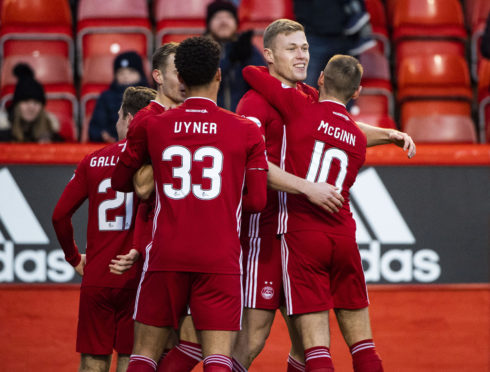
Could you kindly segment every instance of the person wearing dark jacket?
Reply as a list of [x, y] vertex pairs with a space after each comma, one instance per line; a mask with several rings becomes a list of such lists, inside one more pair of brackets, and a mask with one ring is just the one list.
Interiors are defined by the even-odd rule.
[[216, 0], [208, 5], [207, 11], [206, 22], [207, 27], [206, 34], [220, 44], [221, 50], [220, 66], [222, 75], [222, 80], [218, 94], [218, 106], [234, 111], [241, 97], [249, 90], [249, 86], [244, 80], [241, 72], [244, 67], [248, 65], [266, 65], [262, 54], [252, 43], [253, 31], [249, 30], [242, 33], [237, 32], [239, 22], [238, 18], [237, 7], [229, 1], [223, 0]]
[[135, 52], [131, 51], [120, 54], [114, 59], [114, 78], [110, 86], [106, 91], [102, 92], [97, 101], [89, 126], [89, 137], [91, 142], [106, 142], [111, 143], [116, 141], [117, 135], [115, 125], [118, 119], [118, 111], [121, 105], [124, 91], [130, 86], [149, 86], [144, 72], [142, 60], [140, 56]]

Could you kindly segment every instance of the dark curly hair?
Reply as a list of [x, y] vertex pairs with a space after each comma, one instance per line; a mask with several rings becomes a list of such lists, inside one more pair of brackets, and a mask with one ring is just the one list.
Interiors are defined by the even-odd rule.
[[180, 43], [176, 51], [175, 60], [175, 65], [180, 76], [185, 84], [189, 87], [205, 85], [211, 82], [219, 67], [220, 55], [220, 48], [218, 44], [208, 37], [202, 36], [188, 38]]

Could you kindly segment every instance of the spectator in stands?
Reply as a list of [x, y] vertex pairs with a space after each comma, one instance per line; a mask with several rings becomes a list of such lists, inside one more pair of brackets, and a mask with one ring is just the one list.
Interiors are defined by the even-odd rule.
[[246, 31], [240, 34], [237, 32], [239, 23], [237, 8], [232, 2], [224, 0], [216, 0], [208, 5], [206, 21], [207, 28], [206, 33], [221, 45], [222, 50], [221, 55], [220, 65], [222, 76], [222, 80], [218, 95], [218, 105], [229, 110], [235, 111], [236, 106], [243, 95], [249, 88], [242, 76], [241, 70], [248, 65], [265, 65], [262, 53], [252, 44], [253, 30]]
[[489, 14], [486, 23], [485, 29], [482, 38], [480, 46], [480, 50], [483, 57], [489, 59], [490, 59], [490, 12]]
[[120, 54], [115, 58], [113, 67], [114, 73], [114, 78], [108, 90], [104, 91], [98, 99], [91, 119], [89, 125], [89, 133], [90, 141], [95, 142], [106, 142], [111, 143], [116, 141], [117, 135], [115, 125], [118, 119], [118, 110], [121, 105], [124, 91], [130, 86], [149, 86], [144, 72], [142, 59], [136, 52], [130, 51]]
[[45, 92], [43, 86], [35, 79], [33, 70], [26, 64], [20, 63], [15, 66], [13, 71], [18, 80], [14, 93], [13, 101], [7, 112], [4, 111], [0, 113], [0, 141], [7, 142], [29, 142], [46, 143], [63, 141], [63, 138], [59, 135], [60, 123], [54, 115], [45, 110], [46, 98]]
[[372, 37], [369, 12], [368, 14], [363, 0], [294, 0], [293, 4], [296, 20], [304, 26], [309, 46], [310, 58], [306, 83], [312, 86], [316, 86], [318, 76], [332, 56], [336, 54], [348, 54], [356, 57], [376, 44]]

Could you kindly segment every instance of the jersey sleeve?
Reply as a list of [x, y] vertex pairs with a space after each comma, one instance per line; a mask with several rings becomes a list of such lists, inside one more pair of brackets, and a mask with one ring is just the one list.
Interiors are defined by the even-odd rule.
[[120, 154], [118, 162], [113, 172], [111, 179], [111, 187], [115, 190], [123, 192], [133, 192], [133, 184], [132, 179], [134, 174], [139, 167], [144, 164], [146, 159], [148, 158], [147, 143], [146, 129], [143, 123], [135, 123], [128, 129], [127, 140]]
[[265, 106], [256, 100], [251, 96], [247, 93], [240, 101], [236, 109], [236, 113], [245, 117], [255, 123], [259, 128], [263, 136], [267, 135], [265, 126], [269, 119], [269, 113], [266, 106]]
[[53, 212], [52, 221], [59, 243], [64, 252], [66, 261], [74, 267], [78, 265], [82, 257], [74, 240], [74, 233], [71, 218], [74, 213], [88, 197], [88, 191], [86, 170], [88, 162], [88, 157], [85, 157], [77, 168], [73, 177], [65, 188]]
[[254, 66], [248, 66], [243, 69], [243, 74], [244, 78], [251, 87], [258, 92], [273, 106], [277, 109], [286, 120], [286, 122], [298, 112], [297, 108], [309, 103], [309, 101], [306, 95], [293, 88], [285, 86], [277, 79], [269, 74], [266, 68]]
[[247, 160], [246, 169], [247, 171], [252, 170], [268, 170], [268, 166], [266, 154], [265, 143], [259, 128], [252, 124], [247, 127]]

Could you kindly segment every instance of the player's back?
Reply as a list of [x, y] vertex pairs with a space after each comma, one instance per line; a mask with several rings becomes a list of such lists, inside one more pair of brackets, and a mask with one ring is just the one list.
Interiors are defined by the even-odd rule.
[[213, 101], [203, 98], [192, 98], [186, 100], [182, 106], [150, 119], [146, 131], [149, 152], [154, 169], [154, 174], [157, 190], [156, 216], [157, 220], [153, 244], [149, 256], [149, 270], [189, 271], [239, 274], [240, 250], [238, 235], [245, 170], [256, 165], [266, 169], [263, 143], [258, 127], [248, 120], [216, 106]]
[[365, 159], [366, 147], [366, 137], [358, 127], [348, 113], [344, 105], [333, 101], [322, 101], [309, 105], [305, 105], [290, 121], [287, 126], [287, 143], [286, 170], [291, 172], [312, 182], [326, 182], [337, 186], [345, 200], [342, 209], [337, 213], [331, 214], [309, 203], [305, 197], [296, 195], [289, 195], [287, 200], [288, 214], [288, 231], [303, 230], [320, 230], [345, 235], [351, 235], [355, 230], [355, 225], [349, 206], [349, 191]]
[[87, 190], [89, 205], [89, 215], [87, 231], [87, 263], [84, 270], [83, 285], [89, 285], [115, 287], [137, 287], [138, 267], [134, 267], [127, 273], [121, 276], [109, 273], [108, 265], [117, 255], [129, 252], [132, 243], [133, 229], [136, 202], [133, 193], [116, 192], [111, 187], [111, 176], [125, 141], [121, 141], [98, 150], [86, 157], [77, 172], [84, 172], [84, 175], [78, 174], [74, 177], [83, 177]]

